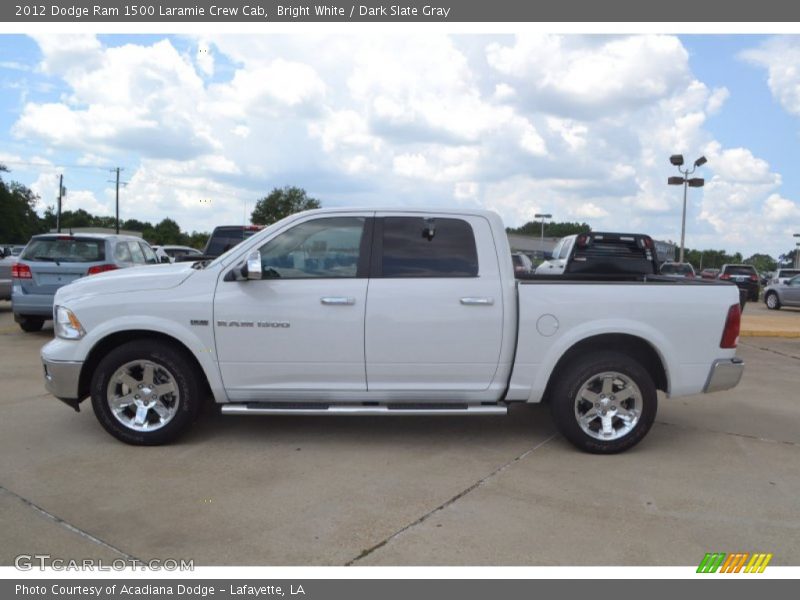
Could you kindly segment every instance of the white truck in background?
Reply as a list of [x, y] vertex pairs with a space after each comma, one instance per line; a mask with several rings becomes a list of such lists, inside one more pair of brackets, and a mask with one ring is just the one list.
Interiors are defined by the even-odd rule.
[[76, 408], [88, 396], [102, 426], [123, 442], [144, 445], [168, 443], [186, 431], [210, 395], [227, 415], [481, 415], [505, 413], [512, 402], [549, 402], [558, 429], [581, 450], [611, 454], [631, 448], [646, 435], [657, 412], [657, 389], [672, 397], [729, 389], [739, 383], [744, 364], [736, 356], [740, 314], [737, 287], [724, 282], [682, 281], [654, 276], [594, 279], [585, 276], [515, 280], [507, 236], [499, 215], [480, 210], [425, 210], [323, 209], [296, 214], [270, 226], [214, 260], [130, 268], [81, 279], [58, 290], [55, 300], [55, 338], [42, 349], [46, 386], [51, 393]]

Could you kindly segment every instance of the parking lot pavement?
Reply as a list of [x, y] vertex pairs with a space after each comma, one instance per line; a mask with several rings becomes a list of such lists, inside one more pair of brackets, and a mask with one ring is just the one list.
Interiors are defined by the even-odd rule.
[[779, 310], [768, 310], [762, 300], [758, 302], [748, 302], [742, 315], [741, 328], [741, 336], [746, 337], [775, 337], [800, 338], [800, 308], [790, 307], [785, 307]]
[[205, 416], [182, 442], [167, 447], [141, 448], [120, 444], [99, 427], [87, 402], [78, 414], [45, 393], [37, 351], [53, 333], [24, 334], [14, 327], [7, 303], [0, 303], [0, 437], [3, 441], [3, 468], [0, 472], [0, 564], [12, 564], [15, 554], [47, 553], [59, 558], [116, 557], [194, 559], [197, 565], [367, 564], [696, 565], [706, 551], [772, 551], [774, 564], [800, 564], [800, 401], [797, 394], [800, 340], [748, 337], [739, 348], [748, 365], [741, 385], [728, 393], [662, 401], [654, 428], [644, 442], [628, 453], [605, 458], [579, 453], [555, 434], [545, 406], [517, 406], [506, 417], [416, 418], [261, 418]]

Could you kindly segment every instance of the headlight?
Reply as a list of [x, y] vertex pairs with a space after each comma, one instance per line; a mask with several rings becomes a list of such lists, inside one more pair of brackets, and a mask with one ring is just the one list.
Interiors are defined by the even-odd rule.
[[85, 335], [85, 331], [80, 322], [72, 311], [62, 306], [56, 306], [54, 318], [54, 330], [56, 336], [63, 339], [74, 340], [80, 339]]

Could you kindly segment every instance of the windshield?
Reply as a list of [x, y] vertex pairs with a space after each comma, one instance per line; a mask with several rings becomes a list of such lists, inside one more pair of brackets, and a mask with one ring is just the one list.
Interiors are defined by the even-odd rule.
[[105, 260], [105, 240], [93, 238], [54, 237], [52, 238], [35, 238], [27, 245], [20, 258], [26, 261], [63, 262], [99, 262]]
[[693, 273], [691, 265], [686, 264], [681, 264], [665, 263], [661, 268], [661, 274], [677, 274], [684, 275]]
[[797, 275], [800, 275], [800, 270], [790, 269], [781, 269], [778, 274], [778, 278], [791, 278]]

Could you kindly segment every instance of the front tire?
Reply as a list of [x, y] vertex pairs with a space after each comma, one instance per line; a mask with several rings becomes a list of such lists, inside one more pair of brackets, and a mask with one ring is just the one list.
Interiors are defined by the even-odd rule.
[[657, 392], [651, 376], [636, 360], [625, 354], [617, 352], [597, 352], [577, 358], [574, 363], [561, 372], [549, 398], [552, 413], [557, 428], [570, 442], [583, 451], [598, 454], [610, 454], [622, 452], [634, 446], [642, 440], [653, 424], [657, 409]]
[[91, 397], [95, 415], [106, 431], [123, 442], [135, 445], [159, 445], [172, 442], [185, 432], [197, 416], [202, 400], [198, 374], [195, 367], [179, 347], [156, 340], [136, 340], [124, 344], [111, 351], [98, 364], [91, 381]]
[[766, 295], [765, 301], [767, 308], [771, 310], [777, 310], [781, 308], [781, 305], [777, 295], [775, 292], [771, 292]]

